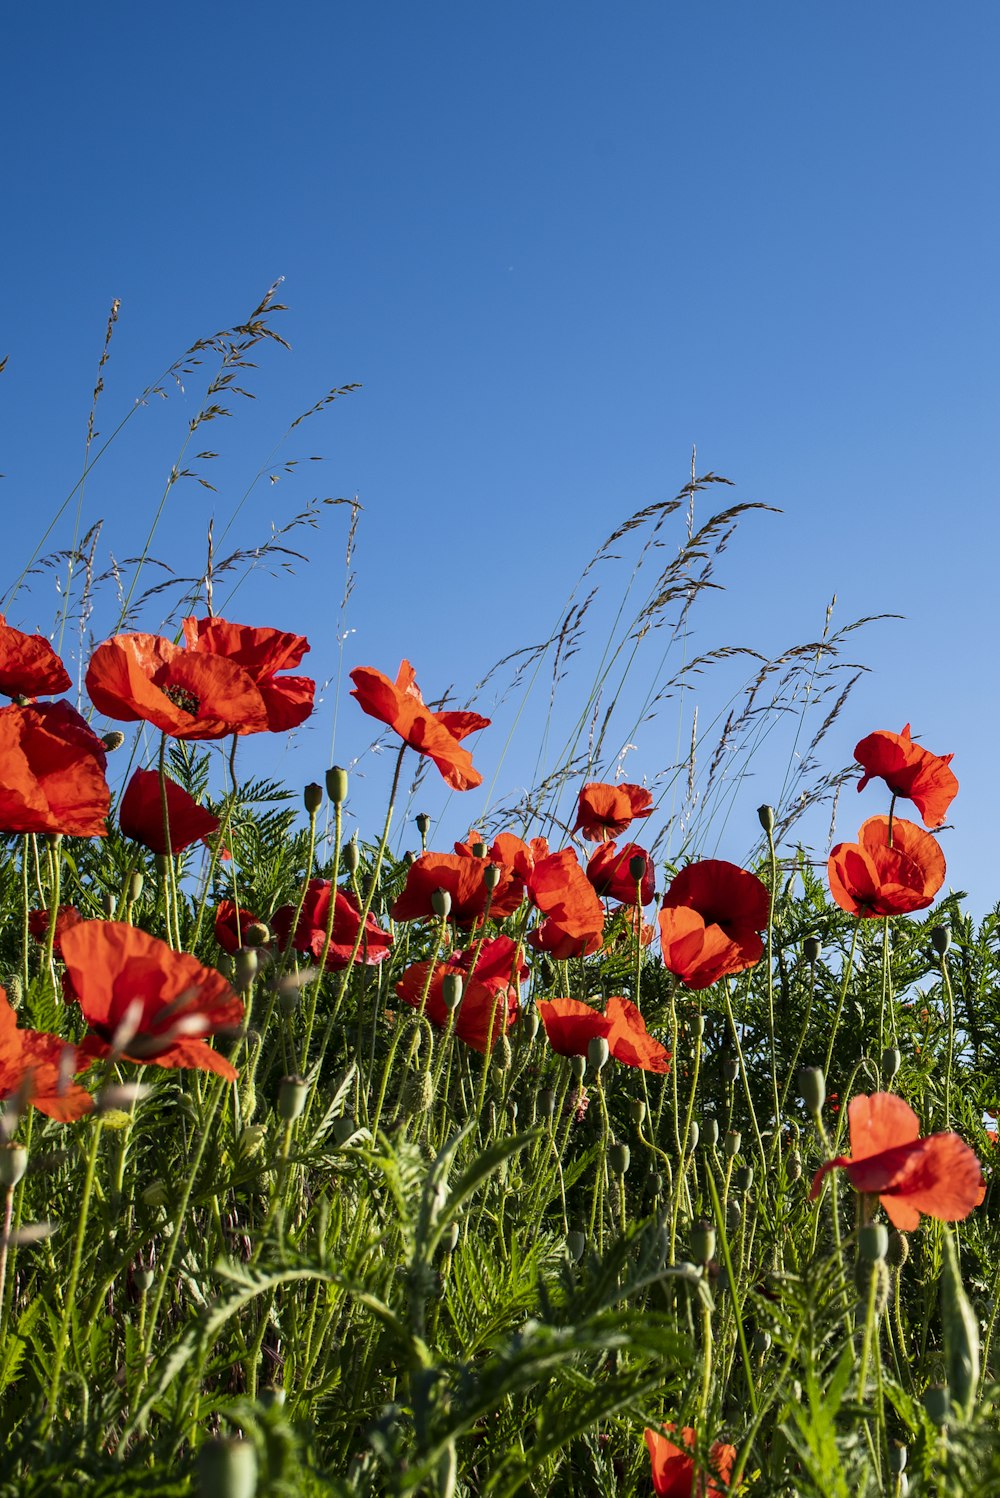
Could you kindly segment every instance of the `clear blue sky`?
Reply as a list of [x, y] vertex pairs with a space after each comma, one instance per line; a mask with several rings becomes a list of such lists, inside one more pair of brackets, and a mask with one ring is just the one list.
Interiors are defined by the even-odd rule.
[[[110, 300], [123, 302], [97, 423], [106, 436], [149, 382], [193, 339], [240, 319], [279, 275], [291, 354], [273, 348], [250, 378], [258, 403], [205, 430], [215, 494], [190, 482], [175, 489], [153, 551], [185, 573], [200, 570], [208, 515], [222, 528], [290, 421], [331, 386], [358, 380], [364, 387], [297, 431], [277, 459], [325, 456], [251, 492], [230, 535], [250, 544], [316, 495], [358, 496], [363, 505], [344, 661], [391, 670], [409, 654], [425, 688], [467, 691], [494, 660], [550, 629], [587, 558], [620, 519], [681, 487], [696, 443], [699, 465], [735, 480], [735, 498], [769, 502], [784, 514], [752, 517], [732, 545], [688, 653], [727, 641], [770, 651], [816, 635], [833, 592], [839, 621], [884, 611], [906, 615], [855, 637], [854, 654], [874, 669], [826, 741], [830, 762], [845, 762], [863, 732], [906, 722], [935, 751], [954, 750], [962, 789], [945, 842], [951, 883], [992, 904], [994, 805], [998, 187], [997, 8], [986, 3], [849, 5], [467, 4], [134, 6], [112, 0], [97, 7], [14, 7], [6, 14], [0, 74], [4, 137], [2, 381], [5, 559], [13, 579], [79, 475], [90, 395]], [[200, 393], [197, 376], [132, 419], [87, 482], [82, 523], [105, 519], [102, 543], [122, 559], [139, 548]], [[337, 670], [337, 605], [343, 585], [344, 511], [305, 537], [314, 561], [293, 580], [250, 579], [230, 615], [308, 632], [317, 677]], [[297, 747], [269, 746], [271, 768], [318, 779], [329, 758], [333, 688]], [[677, 717], [637, 735], [628, 774], [652, 777], [677, 751]], [[47, 630], [59, 604], [51, 574], [15, 601], [11, 622]], [[370, 739], [367, 720], [342, 701], [335, 757], [350, 760]], [[529, 743], [501, 766], [497, 797], [531, 773], [540, 729], [524, 721]], [[841, 805], [840, 836], [882, 805], [872, 791]], [[718, 851], [738, 859], [756, 830], [741, 812]], [[759, 767], [751, 804], [775, 796], [782, 757]], [[507, 724], [475, 751], [491, 779]], [[448, 814], [467, 821], [483, 804], [471, 795]], [[70, 542], [75, 504], [48, 544]], [[387, 764], [364, 763], [381, 794]]]

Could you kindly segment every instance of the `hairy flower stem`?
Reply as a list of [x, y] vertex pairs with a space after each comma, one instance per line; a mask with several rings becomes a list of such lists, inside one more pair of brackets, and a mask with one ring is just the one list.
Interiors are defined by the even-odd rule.
[[212, 839], [209, 866], [205, 874], [189, 950], [195, 951], [199, 940], [209, 893], [213, 887], [216, 868], [229, 836], [233, 811], [238, 797], [238, 787], [236, 778], [235, 765], [239, 736], [234, 732], [228, 759], [228, 768], [230, 785], [224, 805], [220, 828]]
[[13, 1214], [15, 1185], [11, 1185], [6, 1189], [5, 1198], [2, 1242], [0, 1242], [0, 1346], [4, 1332], [4, 1318], [3, 1313], [5, 1298], [8, 1252]]
[[597, 1158], [588, 1235], [593, 1243], [596, 1226], [598, 1230], [598, 1252], [603, 1255], [604, 1243], [604, 1222], [603, 1201], [607, 1168], [607, 1154], [610, 1136], [610, 1124], [602, 1082], [599, 1073], [595, 1078], [595, 1086], [601, 1111], [602, 1127], [599, 1156]]
[[318, 962], [318, 971], [309, 996], [307, 1019], [303, 1041], [301, 1065], [304, 1073], [308, 1065], [308, 1056], [313, 1032], [318, 1001], [326, 969], [326, 964], [333, 938], [343, 826], [342, 802], [338, 801], [335, 805], [334, 855], [331, 876], [331, 886], [324, 944]]
[[777, 859], [772, 820], [766, 831], [769, 861], [770, 883], [766, 945], [768, 1018], [768, 1034], [774, 1114], [774, 1142], [780, 1140], [780, 1116], [781, 1108], [778, 1091], [777, 1056], [774, 1009], [774, 916], [777, 893]]
[[739, 1348], [744, 1370], [751, 1407], [755, 1416], [758, 1411], [758, 1400], [755, 1380], [743, 1323], [738, 1282], [734, 1270], [729, 1243], [725, 1213], [721, 1204], [716, 1184], [711, 1169], [706, 1169], [705, 1174], [711, 1200], [716, 1227], [718, 1243], [721, 1249], [730, 1287], [730, 1300], [733, 1310]]
[[29, 981], [29, 939], [30, 935], [29, 920], [30, 899], [28, 865], [28, 836], [21, 836], [21, 881], [22, 889], [21, 970], [23, 993], [27, 994]]
[[955, 1009], [954, 996], [946, 954], [942, 953], [940, 957], [940, 968], [946, 1000], [947, 1014], [947, 1053], [944, 1086], [944, 1130], [951, 1130], [951, 1092], [955, 1045]]
[[824, 1064], [824, 1075], [828, 1077], [836, 1038], [847, 994], [854, 968], [854, 963], [861, 924], [860, 917], [854, 924], [850, 954], [844, 968], [840, 993], [827, 1048]]
[[49, 898], [49, 915], [45, 946], [45, 968], [50, 977], [54, 992], [58, 992], [58, 979], [55, 966], [54, 949], [60, 902], [61, 872], [61, 857], [62, 835], [57, 833], [52, 839], [52, 856], [50, 860], [51, 878]]
[[723, 979], [722, 988], [726, 1015], [739, 1063], [739, 1069], [750, 1119], [756, 1141], [761, 1168], [766, 1170], [767, 1162], [765, 1150], [757, 1119], [741, 1044], [732, 1007], [729, 979]]
[[796, 1077], [798, 1064], [806, 1037], [814, 1003], [816, 974], [816, 964], [814, 960], [809, 962], [809, 982], [806, 1007], [792, 1059], [788, 1069], [781, 1096], [781, 1110], [784, 1111], [792, 1081]]
[[676, 1240], [677, 1221], [680, 1202], [680, 1187], [685, 1183], [688, 1164], [693, 1163], [694, 1153], [690, 1143], [691, 1129], [695, 1101], [699, 1080], [704, 1026], [702, 1017], [699, 1011], [695, 1024], [696, 1038], [692, 1077], [681, 1140], [678, 1168], [678, 1189], [673, 1194], [669, 1243], [669, 1253], [671, 1262], [673, 1262]]
[[50, 1431], [56, 1416], [62, 1373], [70, 1336], [70, 1327], [76, 1307], [76, 1299], [90, 1203], [94, 1188], [97, 1161], [103, 1126], [99, 1116], [91, 1126], [91, 1136], [86, 1163], [82, 1197], [69, 1277], [66, 1285], [63, 1310], [55, 1345], [52, 1372], [49, 1389], [46, 1429]]

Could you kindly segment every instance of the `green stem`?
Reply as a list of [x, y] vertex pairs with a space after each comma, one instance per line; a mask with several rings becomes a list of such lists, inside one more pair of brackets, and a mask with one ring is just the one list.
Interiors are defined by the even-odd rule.
[[48, 1398], [47, 1429], [51, 1429], [56, 1414], [62, 1374], [73, 1315], [76, 1309], [76, 1299], [90, 1204], [95, 1182], [96, 1168], [103, 1125], [99, 1116], [91, 1126], [91, 1137], [86, 1164], [82, 1198], [69, 1277], [66, 1285], [63, 1310], [54, 1351], [53, 1367]]

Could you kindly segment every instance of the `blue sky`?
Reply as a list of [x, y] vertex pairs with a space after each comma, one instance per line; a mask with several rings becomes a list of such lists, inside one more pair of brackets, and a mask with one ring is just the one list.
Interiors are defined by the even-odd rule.
[[[94, 9], [18, 7], [6, 15], [2, 74], [4, 251], [2, 418], [7, 562], [12, 582], [80, 475], [87, 416], [109, 303], [122, 299], [97, 423], [106, 437], [141, 392], [194, 339], [240, 320], [279, 275], [290, 353], [271, 347], [248, 379], [258, 401], [205, 429], [214, 493], [190, 481], [174, 488], [152, 552], [185, 574], [201, 570], [208, 516], [221, 531], [292, 420], [333, 385], [363, 385], [292, 434], [273, 461], [304, 460], [276, 484], [263, 479], [243, 502], [229, 537], [254, 544], [316, 496], [358, 497], [362, 506], [342, 663], [394, 668], [408, 654], [425, 689], [467, 692], [499, 656], [547, 633], [594, 549], [625, 516], [680, 489], [696, 443], [699, 466], [734, 480], [733, 498], [781, 508], [747, 518], [717, 574], [728, 589], [701, 600], [687, 656], [727, 641], [769, 653], [816, 636], [833, 593], [839, 622], [876, 612], [905, 615], [855, 635], [852, 653], [872, 669], [824, 743], [829, 764], [845, 763], [864, 732], [905, 723], [934, 751], [954, 750], [962, 790], [945, 843], [951, 883], [991, 905], [994, 726], [995, 415], [997, 391], [997, 13], [995, 7], [597, 4], [351, 7], [333, 4], [136, 7], [112, 1]], [[204, 387], [198, 373], [133, 416], [88, 479], [80, 517], [120, 559], [138, 551]], [[242, 585], [230, 616], [307, 632], [318, 678], [336, 674], [346, 510], [301, 534], [313, 560], [291, 580], [256, 574]], [[736, 807], [712, 850], [739, 859], [756, 833], [751, 807], [777, 794], [792, 742], [782, 726], [755, 761], [749, 813]], [[498, 801], [552, 762], [557, 731], [539, 756], [548, 689], [540, 685], [495, 776]], [[301, 781], [320, 777], [330, 755], [334, 687], [297, 743], [254, 747], [262, 764]], [[688, 699], [638, 730], [625, 764], [631, 778], [655, 777], [689, 735]], [[51, 572], [15, 600], [10, 621], [47, 631], [60, 606]], [[370, 725], [342, 699], [334, 755], [345, 762], [366, 749]], [[608, 569], [607, 601], [575, 666], [584, 679], [601, 652], [618, 575]], [[357, 805], [364, 814], [384, 793], [388, 763], [364, 758]], [[872, 792], [840, 805], [839, 836], [882, 806]], [[510, 711], [475, 752], [492, 785]], [[660, 660], [657, 641], [632, 675], [642, 697]], [[704, 685], [703, 727], [734, 684]], [[471, 794], [446, 814], [466, 824], [484, 805]], [[75, 500], [46, 544], [69, 544]], [[426, 782], [429, 811], [444, 805], [442, 789]], [[571, 682], [555, 728], [571, 719]]]

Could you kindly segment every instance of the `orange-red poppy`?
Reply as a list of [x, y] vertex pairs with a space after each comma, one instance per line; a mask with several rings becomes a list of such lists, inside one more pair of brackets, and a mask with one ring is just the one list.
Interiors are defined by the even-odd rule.
[[74, 925], [61, 939], [68, 982], [90, 1029], [77, 1054], [91, 1059], [116, 1054], [131, 1062], [214, 1071], [233, 1081], [238, 1075], [233, 1065], [208, 1045], [206, 1037], [239, 1029], [245, 1012], [239, 998], [219, 973], [143, 931], [125, 923], [93, 920]]
[[410, 662], [403, 660], [395, 682], [374, 668], [358, 667], [350, 673], [354, 686], [352, 693], [365, 713], [390, 726], [406, 743], [431, 759], [447, 783], [457, 790], [473, 789], [482, 783], [482, 775], [473, 767], [471, 755], [459, 742], [468, 735], [488, 726], [491, 720], [469, 711], [433, 711], [425, 705]]
[[[184, 635], [188, 651], [225, 659], [242, 669], [256, 686], [263, 701], [266, 721], [263, 727], [271, 731], [289, 730], [301, 724], [314, 710], [315, 681], [307, 677], [276, 674], [296, 668], [310, 648], [306, 637], [270, 628], [236, 624], [213, 616], [200, 619], [187, 618], [183, 621]], [[260, 727], [255, 721], [236, 730], [244, 734], [260, 731]]]
[[187, 650], [162, 637], [141, 633], [117, 635], [99, 645], [92, 655], [86, 675], [87, 692], [98, 711], [117, 721], [148, 721], [168, 735], [182, 740], [209, 740], [236, 734], [262, 731], [268, 727], [267, 707], [260, 690], [247, 670], [223, 656]]
[[633, 820], [650, 816], [654, 808], [652, 794], [645, 788], [632, 784], [614, 784], [592, 782], [585, 785], [579, 795], [577, 818], [572, 831], [581, 831], [585, 839], [598, 842], [616, 838], [626, 831]]
[[159, 773], [138, 769], [133, 774], [120, 803], [118, 814], [120, 829], [125, 836], [158, 854], [177, 853], [199, 840], [206, 841], [219, 830], [220, 820], [202, 806], [182, 787], [165, 776], [167, 811], [165, 820]]
[[[56, 957], [61, 957], [61, 939], [65, 932], [83, 919], [76, 907], [69, 905], [59, 906], [56, 921], [53, 950]], [[43, 945], [47, 941], [50, 913], [47, 909], [33, 909], [29, 913], [28, 921], [29, 931], [34, 940]]]
[[913, 800], [926, 827], [933, 828], [943, 825], [949, 807], [960, 787], [950, 765], [953, 755], [938, 756], [911, 741], [910, 725], [906, 724], [900, 734], [884, 731], [876, 731], [863, 738], [855, 748], [855, 757], [865, 772], [858, 785], [859, 793], [873, 777], [883, 779], [893, 795]]
[[436, 890], [445, 890], [451, 897], [451, 917], [458, 925], [468, 926], [485, 913], [488, 902], [490, 916], [500, 920], [520, 907], [523, 896], [523, 882], [512, 878], [501, 868], [500, 881], [490, 895], [485, 874], [490, 862], [467, 855], [429, 852], [418, 857], [408, 869], [404, 888], [392, 906], [393, 920], [404, 921], [433, 917], [432, 896]]
[[604, 1014], [583, 1001], [566, 998], [539, 1001], [537, 1006], [550, 1044], [559, 1055], [586, 1055], [590, 1040], [596, 1037], [607, 1039], [610, 1055], [623, 1064], [662, 1074], [669, 1070], [670, 1053], [650, 1035], [638, 1008], [628, 1000], [617, 996], [609, 999]]
[[[292, 937], [292, 925], [297, 907], [291, 904], [280, 907], [273, 915], [270, 925], [279, 946], [285, 948], [290, 936], [293, 950], [308, 953], [318, 961], [326, 947], [331, 885], [330, 880], [312, 879], [308, 885], [299, 918]], [[325, 964], [327, 970], [342, 970], [349, 965], [360, 926], [360, 908], [354, 895], [337, 888], [331, 942]], [[364, 933], [356, 959], [358, 965], [375, 965], [387, 958], [393, 942], [392, 936], [380, 928], [370, 913], [365, 920]]]
[[259, 917], [251, 911], [237, 906], [233, 901], [221, 900], [216, 908], [214, 929], [217, 942], [228, 953], [233, 954], [245, 945], [247, 928], [259, 921]]
[[[648, 1428], [643, 1432], [650, 1458], [653, 1486], [658, 1498], [721, 1498], [722, 1491], [715, 1479], [726, 1486], [731, 1480], [737, 1454], [735, 1446], [719, 1441], [714, 1442], [708, 1458], [713, 1474], [706, 1482], [696, 1471], [693, 1453], [697, 1434], [692, 1427], [684, 1427], [680, 1432], [682, 1445], [678, 1446], [663, 1434]], [[666, 1429], [673, 1433], [675, 1427], [669, 1424]]]
[[949, 1222], [963, 1220], [984, 1199], [985, 1185], [978, 1159], [972, 1149], [954, 1132], [942, 1132], [921, 1139], [919, 1120], [915, 1112], [896, 1094], [856, 1095], [848, 1105], [851, 1153], [827, 1161], [814, 1175], [810, 1196], [814, 1199], [819, 1193], [824, 1176], [833, 1169], [844, 1168], [857, 1192], [877, 1196], [895, 1228], [906, 1231], [918, 1227], [921, 1213]]
[[609, 1049], [612, 1056], [624, 1064], [661, 1074], [668, 1073], [671, 1053], [648, 1033], [644, 1020], [637, 1006], [629, 1000], [619, 996], [614, 996], [608, 999], [605, 1012], [611, 1028], [608, 1037]]
[[601, 912], [600, 921], [591, 931], [578, 935], [568, 934], [553, 918], [547, 918], [527, 935], [526, 940], [534, 949], [551, 957], [558, 962], [592, 954], [599, 950], [603, 943], [603, 912]]
[[74, 1073], [85, 1069], [89, 1062], [80, 1063], [74, 1047], [55, 1035], [17, 1027], [17, 1018], [4, 990], [0, 987], [0, 1098], [15, 1098], [15, 1106], [22, 1110], [30, 1104], [57, 1121], [68, 1122], [79, 1118], [92, 1109], [94, 1100], [85, 1089], [72, 1081]]
[[16, 833], [43, 833], [76, 836], [105, 836], [111, 794], [105, 777], [106, 753], [101, 741], [69, 703], [61, 701], [24, 706], [13, 705], [0, 710], [0, 831]]
[[586, 1055], [592, 1038], [607, 1038], [611, 1029], [611, 1021], [602, 1013], [586, 1002], [569, 998], [556, 998], [551, 1000], [538, 1000], [537, 1007], [550, 1045], [557, 1054], [565, 1056]]
[[[599, 896], [616, 900], [622, 904], [648, 905], [655, 897], [655, 869], [649, 854], [640, 845], [629, 842], [619, 846], [613, 840], [599, 845], [588, 861], [587, 877]], [[644, 868], [638, 881], [634, 878], [631, 867], [632, 859], [642, 859]]]
[[863, 918], [882, 917], [908, 913], [929, 907], [944, 882], [946, 868], [944, 855], [936, 839], [916, 824], [899, 818], [893, 818], [891, 847], [889, 841], [889, 817], [879, 816], [868, 819], [860, 828], [857, 843], [838, 843], [831, 852], [827, 868], [832, 897], [841, 908]]
[[0, 694], [13, 698], [32, 698], [53, 695], [70, 690], [72, 681], [62, 662], [48, 640], [40, 635], [30, 635], [7, 625], [4, 615], [0, 614]]
[[755, 875], [723, 860], [705, 860], [691, 864], [679, 873], [671, 883], [658, 918], [664, 965], [692, 989], [706, 989], [724, 976], [737, 973], [756, 964], [764, 949], [759, 933], [767, 924], [770, 900], [766, 887]]
[[[520, 1010], [519, 984], [528, 972], [520, 959], [516, 944], [508, 937], [500, 936], [482, 943], [477, 955], [475, 946], [433, 966], [424, 1012], [431, 1023], [439, 1029], [446, 1028], [449, 1018], [443, 995], [444, 977], [452, 973], [463, 980], [462, 996], [454, 1020], [454, 1034], [471, 1048], [483, 1054], [491, 1050], [500, 1036], [517, 1020]], [[411, 1007], [419, 1010], [432, 964], [426, 960], [410, 965], [395, 986], [395, 993]]]
[[527, 889], [530, 900], [544, 915], [548, 916], [567, 937], [590, 940], [603, 930], [603, 907], [578, 860], [574, 849], [568, 848], [536, 860], [527, 881]]

